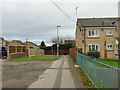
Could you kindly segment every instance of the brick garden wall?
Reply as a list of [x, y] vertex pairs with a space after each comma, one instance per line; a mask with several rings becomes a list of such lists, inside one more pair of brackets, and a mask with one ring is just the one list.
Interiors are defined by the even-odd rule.
[[76, 63], [76, 55], [77, 51], [76, 47], [71, 48], [69, 50], [69, 54], [75, 61]]
[[17, 53], [9, 54], [8, 59], [12, 59], [16, 58], [25, 57], [25, 52], [21, 53]]

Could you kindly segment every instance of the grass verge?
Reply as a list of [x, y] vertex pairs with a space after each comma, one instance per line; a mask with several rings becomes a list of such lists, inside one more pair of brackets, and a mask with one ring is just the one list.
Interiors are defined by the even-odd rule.
[[80, 67], [76, 67], [76, 68], [82, 79], [83, 83], [83, 85], [87, 88], [94, 88], [95, 90], [96, 87], [94, 85], [89, 79], [86, 75], [82, 70]]
[[[7, 60], [5, 61], [8, 62], [13, 62], [26, 61], [48, 61], [57, 60], [57, 55], [36, 55], [38, 56], [26, 57], [18, 58]], [[61, 57], [60, 55], [59, 58]]]

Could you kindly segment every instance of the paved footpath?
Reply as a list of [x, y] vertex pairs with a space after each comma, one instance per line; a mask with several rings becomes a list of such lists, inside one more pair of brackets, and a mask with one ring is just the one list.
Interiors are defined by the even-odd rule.
[[36, 80], [38, 81], [32, 83], [28, 88], [76, 88], [73, 78], [72, 73], [71, 75], [70, 67], [68, 61], [68, 56], [63, 56], [58, 60], [54, 61], [50, 68], [47, 69], [43, 74], [39, 76], [39, 80]]

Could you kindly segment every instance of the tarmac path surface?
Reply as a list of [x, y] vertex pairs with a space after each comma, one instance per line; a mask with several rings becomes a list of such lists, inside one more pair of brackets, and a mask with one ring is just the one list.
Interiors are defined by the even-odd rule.
[[59, 58], [59, 60], [54, 61], [52, 65], [41, 75], [40, 75], [38, 80], [32, 83], [28, 88], [76, 88], [72, 74], [70, 70], [70, 68], [68, 60], [68, 56], [61, 56], [61, 58]]

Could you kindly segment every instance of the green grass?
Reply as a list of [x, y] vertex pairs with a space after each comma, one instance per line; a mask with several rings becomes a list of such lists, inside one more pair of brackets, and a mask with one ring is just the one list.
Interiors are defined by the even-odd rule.
[[[38, 56], [26, 57], [18, 58], [7, 60], [5, 61], [8, 62], [13, 62], [26, 61], [46, 61], [57, 60], [57, 55], [36, 55]], [[59, 57], [60, 57], [60, 56], [59, 55]]]
[[101, 64], [91, 60], [88, 61], [94, 64], [97, 64], [95, 65], [101, 68], [110, 68], [108, 66], [104, 65]]
[[98, 60], [98, 61], [111, 66], [117, 68], [117, 64], [119, 69], [120, 67], [120, 60], [115, 60], [105, 59], [102, 59]]

